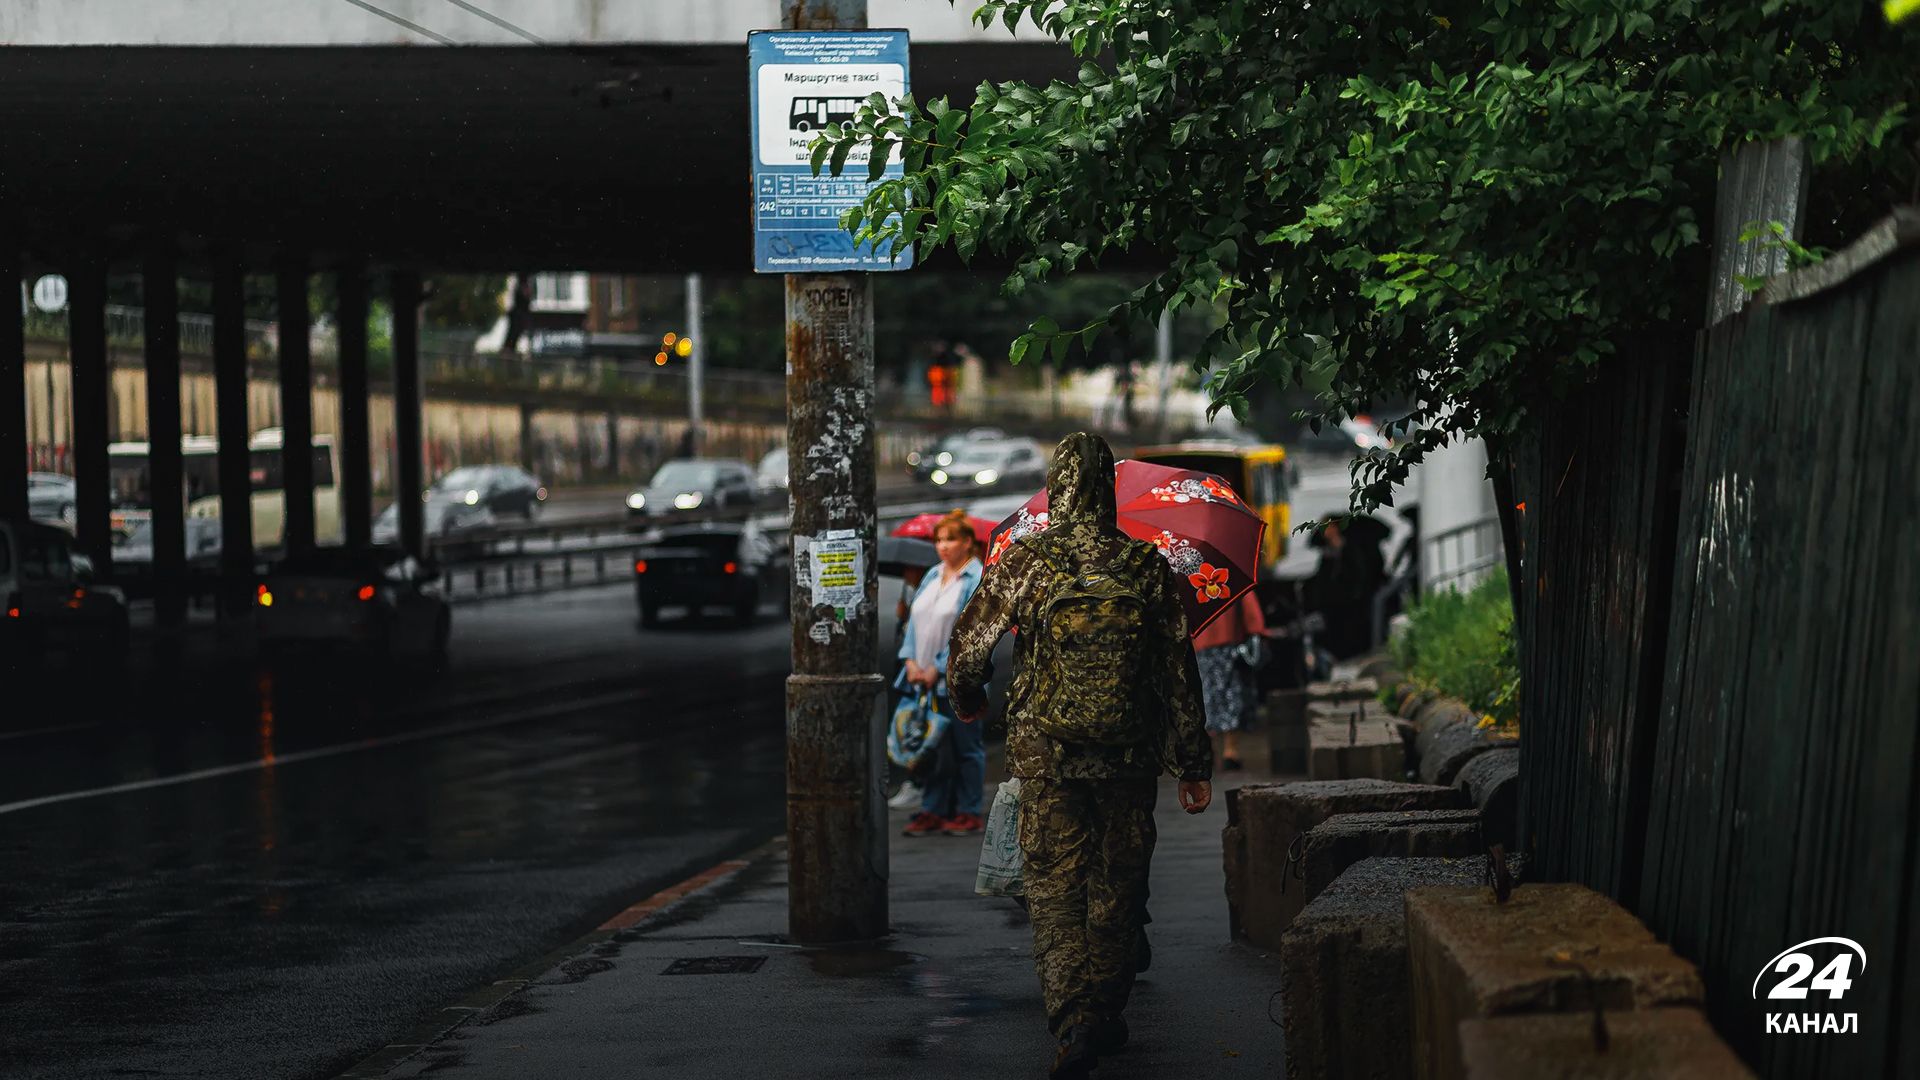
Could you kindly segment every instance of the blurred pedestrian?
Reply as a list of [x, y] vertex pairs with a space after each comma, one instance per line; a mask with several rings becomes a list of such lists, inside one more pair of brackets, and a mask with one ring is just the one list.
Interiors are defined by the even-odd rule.
[[[906, 567], [902, 572], [902, 591], [896, 606], [896, 624], [892, 643], [896, 658], [896, 668], [892, 684], [897, 687], [902, 684], [907, 661], [902, 647], [906, 640], [906, 632], [911, 613], [911, 604], [926, 576], [926, 567]], [[924, 794], [923, 789], [912, 774], [907, 774], [887, 805], [893, 809], [904, 809], [920, 804]]]
[[[956, 621], [982, 581], [983, 568], [977, 553], [977, 538], [966, 512], [956, 509], [936, 523], [932, 534], [940, 562], [926, 573], [911, 603], [898, 654], [904, 664], [894, 686], [904, 695], [932, 692], [934, 708], [950, 718], [955, 715], [948, 691], [949, 638]], [[910, 837], [976, 834], [983, 828], [982, 810], [985, 775], [984, 724], [950, 724], [935, 752], [932, 772], [922, 779], [921, 809], [909, 822], [903, 833]]]
[[1205, 710], [1205, 726], [1211, 738], [1215, 757], [1224, 771], [1243, 769], [1239, 743], [1240, 732], [1251, 726], [1257, 701], [1255, 673], [1264, 659], [1266, 623], [1254, 591], [1248, 591], [1231, 607], [1219, 615], [1193, 638]]
[[1002, 554], [953, 629], [950, 688], [964, 730], [986, 715], [990, 656], [1000, 636], [1017, 625], [1016, 672], [1009, 700], [1006, 771], [1020, 779], [1019, 837], [1036, 964], [1050, 1029], [1058, 1042], [1051, 1077], [1086, 1078], [1100, 1055], [1115, 1052], [1128, 1040], [1123, 1013], [1139, 970], [1150, 863], [1156, 837], [1154, 809], [1163, 768], [1180, 777], [1179, 798], [1187, 813], [1201, 813], [1211, 801], [1211, 757], [1179, 580], [1154, 546], [1128, 537], [1117, 528], [1114, 455], [1098, 436], [1075, 432], [1058, 444], [1048, 473], [1050, 527], [1019, 539]]

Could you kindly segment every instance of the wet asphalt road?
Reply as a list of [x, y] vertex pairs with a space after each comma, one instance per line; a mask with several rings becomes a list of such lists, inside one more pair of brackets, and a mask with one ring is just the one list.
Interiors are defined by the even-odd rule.
[[772, 613], [748, 630], [705, 623], [639, 631], [629, 588], [611, 587], [458, 607], [450, 671], [380, 679], [342, 666], [273, 678], [202, 640], [174, 667], [137, 671], [126, 686], [68, 671], [5, 673], [6, 682], [51, 688], [53, 700], [0, 718], [0, 1077], [176, 1076], [249, 1078], [330, 1076], [404, 1033], [423, 1016], [577, 936], [633, 902], [780, 833], [784, 814], [783, 681], [788, 668], [788, 629]]

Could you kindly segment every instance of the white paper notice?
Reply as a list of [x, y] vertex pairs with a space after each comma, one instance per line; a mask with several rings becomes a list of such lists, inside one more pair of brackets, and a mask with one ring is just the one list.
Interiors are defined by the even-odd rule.
[[850, 611], [858, 609], [864, 599], [864, 557], [861, 540], [857, 537], [836, 537], [828, 539], [816, 539], [809, 543], [809, 559], [812, 570], [812, 604]]

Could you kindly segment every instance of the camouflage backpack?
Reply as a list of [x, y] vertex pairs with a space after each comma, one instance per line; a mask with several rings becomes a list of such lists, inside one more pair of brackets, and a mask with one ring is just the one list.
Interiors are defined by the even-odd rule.
[[1054, 587], [1041, 606], [1035, 640], [1038, 669], [1065, 676], [1042, 681], [1042, 690], [1030, 713], [1041, 733], [1061, 741], [1111, 746], [1134, 746], [1150, 741], [1154, 733], [1151, 719], [1138, 700], [1138, 689], [1147, 660], [1149, 613], [1147, 601], [1128, 580], [1107, 570], [1066, 566], [1062, 556], [1035, 544], [1031, 547], [1056, 574]]

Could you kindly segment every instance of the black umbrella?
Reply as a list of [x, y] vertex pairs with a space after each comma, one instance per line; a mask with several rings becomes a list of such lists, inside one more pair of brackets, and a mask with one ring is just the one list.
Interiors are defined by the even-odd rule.
[[934, 545], [926, 540], [914, 538], [888, 536], [878, 539], [878, 572], [883, 575], [902, 576], [907, 569], [927, 569], [940, 561]]

